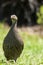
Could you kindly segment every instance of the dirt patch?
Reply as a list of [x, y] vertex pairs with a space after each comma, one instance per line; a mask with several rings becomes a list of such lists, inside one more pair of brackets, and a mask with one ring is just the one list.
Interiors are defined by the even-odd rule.
[[35, 35], [33, 34], [38, 35], [39, 35], [43, 36], [43, 25], [35, 25], [37, 26], [25, 27], [19, 28], [20, 30], [29, 34], [30, 35]]

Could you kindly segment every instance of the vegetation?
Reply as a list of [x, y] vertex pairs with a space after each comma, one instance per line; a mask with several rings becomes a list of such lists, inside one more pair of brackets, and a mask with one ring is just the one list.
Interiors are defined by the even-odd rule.
[[43, 65], [43, 36], [42, 38], [39, 36], [34, 36], [36, 35], [32, 36], [31, 36], [24, 32], [20, 32], [21, 37], [22, 36], [24, 43], [24, 49], [21, 55], [17, 60], [15, 64], [13, 61], [7, 62], [7, 61], [4, 55], [3, 48], [3, 41], [9, 30], [8, 28], [6, 29], [2, 26], [4, 25], [0, 23], [0, 65]]
[[43, 24], [43, 4], [41, 7], [40, 5], [39, 12], [37, 14], [38, 18], [37, 22], [39, 23], [37, 24]]

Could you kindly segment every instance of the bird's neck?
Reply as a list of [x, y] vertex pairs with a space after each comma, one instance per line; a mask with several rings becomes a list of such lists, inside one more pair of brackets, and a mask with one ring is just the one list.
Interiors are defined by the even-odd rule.
[[15, 27], [17, 27], [17, 22], [15, 22]]

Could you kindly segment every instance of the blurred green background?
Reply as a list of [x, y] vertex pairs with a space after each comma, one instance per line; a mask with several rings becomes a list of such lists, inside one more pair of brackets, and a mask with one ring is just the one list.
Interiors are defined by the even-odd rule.
[[38, 21], [37, 19], [38, 24], [43, 24], [43, 6], [40, 6], [39, 11], [38, 13], [37, 11]]

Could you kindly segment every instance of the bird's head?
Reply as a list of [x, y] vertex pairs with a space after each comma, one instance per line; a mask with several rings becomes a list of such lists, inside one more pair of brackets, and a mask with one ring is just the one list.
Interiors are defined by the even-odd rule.
[[11, 15], [11, 19], [13, 23], [16, 23], [18, 19], [16, 15]]

